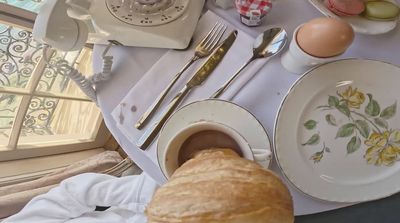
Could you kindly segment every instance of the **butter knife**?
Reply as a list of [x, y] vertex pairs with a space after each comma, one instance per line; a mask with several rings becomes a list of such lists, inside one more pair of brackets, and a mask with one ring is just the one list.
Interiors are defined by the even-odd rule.
[[156, 122], [150, 127], [144, 133], [137, 142], [137, 146], [143, 150], [145, 150], [152, 142], [158, 134], [162, 127], [169, 117], [178, 106], [185, 97], [193, 88], [202, 84], [214, 70], [221, 61], [228, 51], [233, 44], [237, 36], [237, 32], [236, 30], [231, 33], [211, 55], [203, 65], [199, 69], [195, 74], [186, 84], [182, 89], [171, 101], [166, 108], [163, 113], [158, 116]]

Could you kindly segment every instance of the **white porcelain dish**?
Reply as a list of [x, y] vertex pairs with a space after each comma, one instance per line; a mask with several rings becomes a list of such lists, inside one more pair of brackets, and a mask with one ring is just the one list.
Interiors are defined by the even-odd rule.
[[[325, 5], [323, 0], [309, 0], [310, 3], [323, 14], [328, 17], [339, 18], [346, 20], [353, 28], [355, 32], [370, 35], [374, 35], [386, 33], [392, 30], [397, 26], [398, 20], [388, 21], [376, 21], [367, 19], [361, 16], [351, 16], [347, 17], [343, 16], [339, 16], [330, 11]], [[397, 3], [393, 0], [387, 0], [395, 3]]]
[[[241, 135], [247, 142], [252, 149], [264, 149], [271, 152], [271, 144], [267, 133], [258, 120], [249, 112], [245, 109], [233, 103], [226, 101], [215, 99], [206, 100], [194, 102], [183, 107], [173, 114], [164, 126], [160, 134], [157, 146], [157, 157], [160, 167], [164, 173], [166, 173], [166, 169], [162, 169], [164, 166], [164, 154], [168, 144], [175, 135], [183, 129], [194, 123], [207, 121], [208, 122], [216, 122], [227, 126], [233, 129]], [[263, 162], [258, 163], [267, 168], [270, 166], [271, 156]]]
[[274, 137], [274, 150], [277, 161], [283, 173], [293, 185], [303, 192], [315, 198], [337, 202], [359, 202], [386, 197], [400, 191], [400, 116], [396, 112], [400, 94], [400, 89], [397, 85], [400, 81], [400, 67], [379, 61], [356, 59], [347, 59], [324, 64], [304, 74], [290, 89], [282, 103], [276, 119]]

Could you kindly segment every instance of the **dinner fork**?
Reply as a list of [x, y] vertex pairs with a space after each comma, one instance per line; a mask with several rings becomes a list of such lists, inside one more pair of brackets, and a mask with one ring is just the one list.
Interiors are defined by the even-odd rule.
[[221, 39], [227, 28], [227, 26], [221, 22], [217, 22], [213, 27], [195, 48], [195, 51], [193, 56], [184, 66], [174, 77], [167, 87], [164, 89], [153, 103], [141, 117], [134, 126], [138, 129], [141, 129], [147, 122], [151, 118], [154, 113], [159, 107], [172, 87], [187, 69], [196, 61], [202, 58], [209, 56], [216, 47], [218, 43]]

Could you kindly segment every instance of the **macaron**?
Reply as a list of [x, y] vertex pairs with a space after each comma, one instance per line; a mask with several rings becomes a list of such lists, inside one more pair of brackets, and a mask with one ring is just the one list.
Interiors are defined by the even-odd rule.
[[364, 1], [362, 0], [325, 0], [325, 4], [329, 10], [336, 14], [336, 15], [343, 16], [353, 16], [361, 14], [365, 9]]
[[399, 15], [400, 13], [400, 8], [395, 4], [391, 2], [385, 1], [370, 1], [366, 3], [366, 8], [362, 15], [368, 19], [374, 20], [385, 21], [395, 20]]

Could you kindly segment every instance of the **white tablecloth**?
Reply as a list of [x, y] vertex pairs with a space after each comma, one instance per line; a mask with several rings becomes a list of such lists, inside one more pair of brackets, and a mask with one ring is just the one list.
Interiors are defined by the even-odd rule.
[[[157, 181], [161, 182], [163, 177], [156, 160], [152, 159], [130, 142], [120, 131], [111, 115], [112, 111], [141, 77], [167, 50], [161, 49], [153, 49], [133, 47], [113, 47], [109, 52], [114, 56], [113, 77], [108, 81], [98, 86], [97, 90], [98, 100], [107, 126], [122, 147], [137, 164], [141, 168]], [[267, 130], [270, 136], [273, 136], [273, 128], [276, 115], [282, 99], [290, 87], [299, 76], [288, 72], [281, 66], [279, 57], [275, 57], [267, 63], [249, 83], [238, 94], [233, 101], [238, 104], [245, 107], [258, 117]], [[274, 8], [266, 18], [262, 26], [254, 28], [248, 28], [239, 22], [237, 13], [232, 9], [225, 11], [208, 4], [209, 8], [222, 17], [254, 37], [271, 26], [283, 26], [291, 36], [295, 27], [313, 18], [323, 16], [306, 0], [280, 0], [275, 2]], [[343, 56], [343, 58], [354, 57], [376, 59], [400, 65], [400, 27], [386, 34], [375, 36], [369, 36], [357, 34], [354, 43]], [[295, 202], [295, 215], [303, 215], [325, 211], [349, 205], [315, 200], [301, 193], [291, 187], [291, 192]], [[101, 54], [104, 48], [103, 46], [96, 46], [94, 52], [94, 71], [98, 73], [101, 69]], [[279, 173], [277, 166], [274, 162], [272, 168]]]

